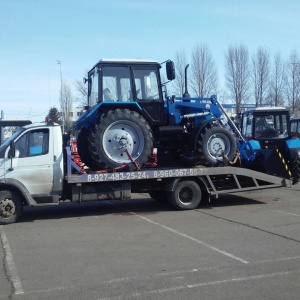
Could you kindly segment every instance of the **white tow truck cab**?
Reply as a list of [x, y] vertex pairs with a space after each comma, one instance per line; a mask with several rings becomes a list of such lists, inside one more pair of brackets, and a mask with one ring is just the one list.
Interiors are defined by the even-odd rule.
[[177, 209], [184, 210], [197, 208], [201, 201], [209, 202], [210, 195], [217, 195], [223, 193], [231, 193], [240, 191], [284, 186], [291, 187], [292, 183], [290, 180], [238, 167], [220, 167], [166, 168], [153, 165], [141, 170], [131, 171], [127, 169], [91, 170], [84, 167], [74, 147], [67, 145], [63, 145], [63, 137], [60, 125], [50, 122], [30, 124], [21, 128], [8, 140], [0, 146], [0, 224], [8, 224], [13, 223], [21, 216], [24, 205], [32, 206], [57, 205], [62, 201], [68, 200], [74, 203], [99, 200], [116, 199], [122, 200], [131, 198], [131, 193], [147, 192], [154, 200], [161, 201], [167, 200]]

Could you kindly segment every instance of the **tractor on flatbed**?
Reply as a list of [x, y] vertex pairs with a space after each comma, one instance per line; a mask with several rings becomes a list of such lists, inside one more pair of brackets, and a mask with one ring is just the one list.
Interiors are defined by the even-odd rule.
[[243, 139], [241, 142], [244, 146], [239, 148], [244, 166], [263, 172], [270, 174], [275, 174], [293, 178], [294, 183], [298, 182], [300, 175], [300, 140], [292, 134], [290, 127], [290, 114], [287, 108], [281, 107], [259, 107], [247, 111], [242, 114], [241, 127], [241, 131]]
[[[77, 139], [78, 151], [82, 161], [85, 165], [93, 169], [116, 168], [123, 164], [136, 168], [144, 167], [151, 159], [153, 148], [157, 151], [158, 166], [174, 166], [178, 165], [193, 166], [199, 165], [210, 166], [222, 165], [224, 161], [232, 160], [236, 154], [236, 141], [232, 131], [228, 127], [227, 121], [215, 95], [208, 98], [194, 98], [189, 96], [187, 89], [182, 97], [168, 96], [166, 86], [162, 83], [160, 74], [161, 64], [155, 61], [141, 60], [108, 60], [102, 59], [88, 73], [88, 78], [83, 80], [88, 83], [88, 103], [87, 110], [76, 122], [73, 128]], [[167, 79], [171, 81], [175, 78], [175, 70], [174, 63], [170, 60], [165, 62]]]

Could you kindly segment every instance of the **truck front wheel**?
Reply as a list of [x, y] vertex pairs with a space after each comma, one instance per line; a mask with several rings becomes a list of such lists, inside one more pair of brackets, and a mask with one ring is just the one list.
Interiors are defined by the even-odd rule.
[[197, 208], [201, 202], [202, 194], [200, 186], [194, 181], [190, 180], [183, 180], [178, 182], [174, 190], [174, 191], [169, 193], [169, 199], [168, 199], [170, 203], [175, 209], [180, 210], [191, 210]]
[[5, 191], [0, 191], [0, 225], [4, 225], [9, 224], [16, 222], [22, 213], [23, 207], [22, 202], [20, 198], [15, 192], [7, 190], [3, 190]]

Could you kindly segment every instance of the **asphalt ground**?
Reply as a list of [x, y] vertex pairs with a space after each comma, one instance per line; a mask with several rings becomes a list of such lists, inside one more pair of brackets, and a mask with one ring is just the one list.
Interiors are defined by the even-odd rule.
[[217, 199], [213, 199], [209, 208], [201, 207], [192, 211], [176, 211], [164, 203], [157, 203], [146, 194], [136, 194], [134, 199], [122, 202], [116, 201], [92, 202], [81, 205], [64, 204], [59, 206], [26, 208], [23, 216], [18, 223], [0, 227], [0, 299], [196, 299], [300, 299], [300, 184], [291, 188], [281, 188], [222, 195]]

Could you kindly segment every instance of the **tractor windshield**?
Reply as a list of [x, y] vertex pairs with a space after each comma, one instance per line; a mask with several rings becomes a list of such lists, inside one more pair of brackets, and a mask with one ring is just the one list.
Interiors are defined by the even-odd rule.
[[130, 68], [126, 66], [122, 67], [116, 66], [104, 66], [102, 69], [102, 93], [103, 91], [102, 101], [128, 101], [132, 98], [132, 94], [131, 77]]
[[300, 137], [300, 119], [298, 118], [296, 119], [292, 119], [290, 123], [291, 127], [290, 129], [292, 136], [299, 137]]
[[254, 114], [250, 113], [243, 117], [242, 132], [243, 136], [248, 139], [273, 138], [283, 138], [288, 137], [288, 117], [286, 114], [278, 113], [271, 114], [267, 112], [265, 113]]
[[254, 118], [254, 137], [257, 138], [283, 138], [288, 136], [287, 117], [286, 115], [280, 114], [268, 115], [255, 115]]

